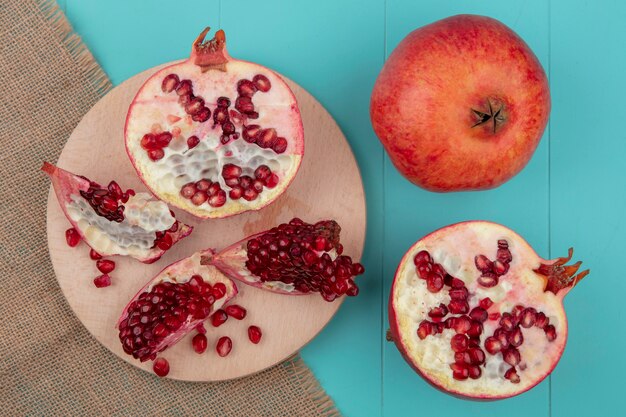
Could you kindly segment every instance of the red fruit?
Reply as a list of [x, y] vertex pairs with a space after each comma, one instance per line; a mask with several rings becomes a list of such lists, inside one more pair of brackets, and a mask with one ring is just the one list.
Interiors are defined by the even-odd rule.
[[[142, 288], [131, 300], [125, 308], [117, 324], [120, 341], [125, 352], [142, 361], [154, 359], [158, 353], [175, 343], [217, 311], [237, 293], [234, 283], [213, 268], [201, 264], [201, 258], [211, 256], [213, 252], [209, 250], [197, 253], [168, 266]], [[212, 288], [219, 283], [225, 285], [227, 290], [226, 295], [219, 300], [212, 295]]]
[[248, 335], [249, 339], [252, 343], [257, 344], [261, 341], [262, 333], [259, 327], [255, 326], [250, 326], [248, 329]]
[[241, 319], [245, 318], [247, 312], [246, 309], [238, 305], [229, 305], [224, 308], [225, 311], [228, 316], [232, 317], [238, 320], [243, 320]]
[[548, 120], [550, 109], [550, 97], [547, 77], [537, 58], [524, 41], [505, 25], [492, 18], [470, 15], [458, 15], [441, 20], [413, 31], [391, 53], [376, 81], [371, 97], [370, 114], [373, 127], [400, 173], [414, 183], [429, 190], [443, 192], [494, 188], [511, 178], [527, 164], [539, 142]]
[[101, 288], [110, 286], [111, 284], [111, 278], [108, 274], [104, 274], [97, 277], [93, 280], [94, 284], [97, 288]]
[[192, 340], [192, 346], [195, 352], [199, 354], [202, 354], [206, 350], [208, 342], [207, 338], [204, 334], [200, 333], [196, 335], [195, 335]]
[[213, 257], [207, 258], [204, 262], [214, 265], [225, 274], [247, 284], [280, 293], [298, 295], [317, 292], [327, 301], [332, 301], [337, 297], [343, 295], [354, 296], [358, 294], [358, 288], [354, 282], [355, 276], [363, 273], [364, 269], [361, 264], [353, 262], [349, 256], [337, 254], [344, 249], [340, 243], [340, 226], [333, 220], [324, 220], [311, 225], [296, 218], [269, 230], [250, 236], [228, 247]]
[[222, 325], [223, 323], [227, 321], [228, 317], [227, 313], [223, 310], [219, 309], [212, 315], [211, 320], [212, 324], [214, 327], [218, 327]]
[[169, 363], [166, 359], [162, 358], [159, 358], [154, 361], [153, 366], [153, 370], [157, 376], [161, 377], [165, 377], [169, 372], [170, 368]]
[[216, 346], [216, 352], [217, 352], [219, 356], [224, 357], [228, 355], [232, 349], [232, 340], [228, 337], [223, 337], [219, 338], [219, 339]]
[[[217, 31], [212, 39], [204, 39], [210, 28], [206, 28], [193, 43], [190, 57], [155, 72], [139, 90], [128, 110], [124, 134], [127, 153], [140, 178], [154, 195], [166, 203], [182, 209], [199, 218], [220, 218], [251, 210], [258, 210], [274, 201], [286, 190], [298, 171], [304, 152], [303, 126], [297, 102], [291, 90], [282, 78], [267, 68], [254, 63], [233, 59], [227, 52], [224, 31]], [[232, 183], [244, 172], [249, 174], [262, 166], [272, 166], [272, 171], [265, 181], [265, 187], [260, 190], [230, 189], [238, 184]], [[187, 185], [202, 179], [224, 185], [225, 178], [231, 181], [216, 198], [213, 194], [192, 193]], [[187, 146], [181, 145], [181, 138], [186, 138]], [[203, 163], [200, 171], [196, 167], [199, 161]]]
[[[135, 193], [131, 188], [124, 192], [113, 180], [106, 189], [84, 177], [76, 175], [45, 162], [41, 168], [50, 178], [60, 206], [73, 227], [71, 232], [65, 232], [68, 243], [78, 243], [81, 237], [91, 248], [90, 257], [95, 260], [115, 255], [127, 255], [146, 263], [152, 263], [159, 259], [171, 246], [191, 233], [192, 228], [177, 221], [166, 204], [160, 201], [152, 200], [151, 196], [145, 193]], [[113, 270], [108, 268], [115, 265], [113, 261], [99, 261], [98, 265], [106, 265], [101, 271], [105, 274]], [[128, 228], [131, 224], [136, 238], [135, 242], [128, 245]], [[166, 249], [163, 245], [162, 241], [171, 243]]]
[[114, 261], [102, 259], [103, 260], [99, 260], [95, 263], [99, 271], [105, 274], [112, 272], [115, 268], [115, 263]]
[[[567, 322], [563, 304], [564, 297], [589, 271], [579, 272], [580, 262], [568, 266], [572, 252], [565, 258], [547, 260], [541, 259], [520, 236], [504, 226], [484, 221], [457, 223], [438, 230], [419, 240], [402, 258], [392, 285], [389, 304], [390, 336], [408, 363], [434, 386], [454, 395], [482, 399], [499, 399], [517, 395], [532, 388], [550, 374], [561, 357], [567, 337]], [[435, 265], [454, 265], [454, 271], [441, 271], [447, 278], [443, 289], [437, 293], [431, 293], [419, 275], [420, 266], [425, 262], [431, 262]], [[511, 266], [494, 287], [484, 288], [478, 281], [485, 264], [481, 254], [488, 260], [496, 259]], [[448, 309], [444, 320], [442, 305]], [[449, 278], [453, 272], [458, 277]], [[467, 380], [477, 379], [476, 383]]]
[[68, 246], [73, 247], [77, 246], [80, 242], [81, 238], [80, 235], [75, 228], [71, 228], [66, 230], [65, 235]]

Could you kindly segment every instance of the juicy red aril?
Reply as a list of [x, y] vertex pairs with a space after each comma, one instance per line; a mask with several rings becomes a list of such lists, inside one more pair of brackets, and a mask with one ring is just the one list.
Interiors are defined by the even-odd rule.
[[424, 339], [429, 335], [433, 334], [433, 327], [431, 323], [427, 321], [422, 321], [418, 327], [417, 334], [419, 338], [423, 340]]
[[243, 188], [237, 185], [235, 185], [229, 192], [229, 197], [234, 200], [238, 199], [242, 197], [244, 191]]
[[91, 249], [89, 255], [92, 260], [98, 260], [102, 258], [102, 256], [97, 252], [93, 249]]
[[494, 337], [489, 337], [487, 338], [486, 338], [484, 343], [485, 349], [490, 354], [494, 355], [499, 352], [502, 348], [502, 345], [498, 339]]
[[481, 377], [482, 372], [479, 366], [471, 366], [469, 367], [468, 368], [468, 373], [470, 378], [473, 379], [477, 379]]
[[475, 258], [475, 264], [477, 269], [482, 272], [490, 272], [492, 269], [493, 265], [492, 263], [486, 256], [482, 255], [477, 255]]
[[66, 230], [65, 235], [68, 246], [73, 247], [77, 246], [80, 242], [81, 238], [79, 234], [74, 227]]
[[165, 338], [178, 331], [184, 323], [190, 323], [196, 320], [204, 320], [210, 313], [215, 299], [212, 294], [212, 288], [210, 284], [203, 281], [201, 277], [197, 275], [189, 278], [189, 281], [182, 283], [162, 282], [153, 286], [149, 291], [145, 291], [134, 301], [129, 305], [119, 325], [119, 337], [125, 352], [142, 361], [150, 359], [158, 353], [158, 349], [165, 348], [159, 345]]
[[272, 173], [271, 169], [266, 165], [261, 165], [254, 171], [255, 178], [261, 181], [264, 181], [268, 179]]
[[249, 339], [252, 343], [257, 344], [261, 341], [262, 333], [259, 327], [255, 326], [250, 326], [248, 329], [248, 335]]
[[110, 221], [121, 222], [124, 220], [124, 208], [123, 204], [135, 193], [132, 189], [128, 189], [124, 194], [118, 184], [112, 181], [106, 189], [102, 187], [98, 184], [94, 182], [90, 182], [89, 188], [85, 191], [81, 190], [80, 194], [90, 205], [98, 215], [103, 217]]
[[456, 314], [466, 314], [469, 310], [469, 306], [467, 302], [462, 300], [458, 300], [454, 299], [448, 304], [448, 308], [451, 313]]
[[430, 310], [428, 314], [431, 318], [436, 317], [442, 318], [448, 314], [448, 310], [445, 304], [441, 304], [437, 307], [435, 307]]
[[457, 334], [462, 334], [467, 333], [471, 326], [471, 320], [466, 316], [462, 316], [455, 318], [451, 318], [451, 325], [454, 329]]
[[428, 275], [428, 274], [432, 272], [432, 264], [428, 262], [420, 262], [416, 265], [416, 269], [420, 278], [425, 279], [427, 279]]
[[99, 260], [96, 262], [96, 266], [100, 272], [104, 273], [105, 274], [112, 272], [115, 268], [115, 262], [110, 260], [106, 260], [102, 259], [104, 260]]
[[200, 142], [199, 138], [196, 136], [190, 136], [187, 140], [187, 144], [189, 149], [195, 148]]
[[208, 343], [207, 337], [203, 334], [198, 334], [193, 337], [192, 342], [192, 346], [195, 352], [199, 354], [201, 354], [206, 350]]
[[273, 188], [278, 184], [279, 180], [279, 178], [277, 174], [273, 173], [272, 174], [265, 182], [266, 187], [269, 188]]
[[535, 319], [535, 323], [534, 325], [539, 328], [544, 328], [549, 324], [549, 320], [543, 312], [540, 312], [536, 314]]
[[188, 95], [193, 93], [192, 84], [190, 80], [186, 79], [181, 81], [180, 81], [177, 87], [176, 88], [176, 93], [179, 97], [180, 96]]
[[238, 305], [230, 305], [224, 308], [224, 309], [226, 313], [229, 316], [234, 318], [238, 320], [243, 320], [241, 319], [245, 318], [247, 312], [246, 309]]
[[242, 172], [242, 170], [239, 166], [232, 164], [225, 164], [222, 169], [222, 175], [224, 179], [227, 179], [236, 178], [240, 176]]
[[519, 352], [516, 348], [512, 347], [510, 347], [502, 352], [503, 358], [505, 362], [513, 366], [516, 366], [521, 361], [521, 357]]
[[272, 148], [273, 149], [275, 153], [280, 154], [285, 152], [288, 146], [288, 143], [286, 139], [282, 137], [278, 137], [275, 142]]
[[153, 370], [156, 375], [160, 377], [164, 377], [168, 374], [170, 369], [169, 364], [167, 360], [163, 358], [159, 358], [154, 361], [153, 366]]
[[489, 272], [485, 273], [484, 273], [478, 278], [477, 282], [482, 286], [488, 288], [493, 287], [497, 285], [499, 281], [497, 276], [493, 273]]
[[180, 81], [178, 76], [175, 74], [169, 74], [163, 79], [162, 84], [162, 91], [166, 93], [169, 93], [175, 90], [178, 86]]
[[164, 156], [164, 151], [161, 149], [155, 149], [153, 150], [149, 150], [148, 152], [148, 156], [151, 160], [156, 161], [157, 161], [163, 158]]
[[220, 309], [219, 309], [211, 316], [211, 320], [212, 324], [214, 327], [218, 327], [222, 325], [223, 323], [227, 321], [228, 317], [228, 316], [224, 310]]
[[242, 133], [242, 136], [244, 140], [250, 143], [255, 143], [258, 136], [262, 128], [258, 125], [252, 124], [253, 125], [244, 126]]
[[504, 330], [508, 331], [512, 331], [517, 323], [512, 315], [508, 313], [503, 313], [500, 320], [500, 325]]
[[453, 372], [453, 378], [459, 380], [465, 380], [467, 379], [469, 375], [469, 371], [467, 366], [455, 363], [450, 365], [451, 368]]
[[466, 350], [467, 350], [469, 341], [467, 337], [465, 335], [459, 334], [455, 334], [451, 339], [450, 343], [451, 347], [454, 352], [462, 352]]
[[428, 251], [422, 250], [415, 255], [414, 260], [415, 265], [417, 265], [422, 262], [432, 263], [433, 261]]
[[219, 192], [209, 198], [208, 201], [209, 205], [213, 207], [220, 207], [224, 205], [226, 201], [226, 195], [225, 191], [221, 190]]
[[484, 352], [479, 348], [472, 348], [468, 350], [468, 353], [470, 357], [472, 363], [478, 365], [485, 363], [486, 358]]
[[533, 326], [535, 323], [537, 313], [535, 309], [531, 307], [529, 307], [524, 310], [521, 315], [520, 321], [520, 325], [525, 328], [529, 328]]
[[516, 371], [515, 367], [512, 367], [506, 371], [504, 375], [504, 377], [510, 381], [512, 383], [518, 383], [520, 382], [520, 378]]
[[242, 96], [251, 97], [256, 93], [257, 89], [256, 85], [252, 81], [244, 79], [243, 79], [238, 82], [237, 86], [237, 90], [238, 94]]
[[554, 341], [555, 340], [557, 336], [555, 327], [552, 325], [547, 325], [544, 329], [544, 331], [548, 340], [550, 341]]
[[480, 300], [479, 304], [483, 309], [487, 310], [493, 305], [493, 301], [489, 298], [487, 297], [481, 300]]
[[266, 76], [259, 74], [258, 74], [254, 76], [252, 81], [257, 89], [262, 92], [266, 92], [270, 90], [271, 86], [271, 84], [269, 80]]
[[269, 128], [270, 129], [265, 129], [260, 132], [256, 140], [257, 145], [262, 148], [272, 148], [274, 145], [277, 138], [277, 134], [275, 129]]
[[216, 300], [221, 298], [225, 296], [226, 292], [226, 285], [220, 282], [218, 282], [213, 286], [212, 293]]
[[509, 344], [514, 347], [518, 347], [522, 345], [524, 339], [523, 336], [521, 329], [517, 326], [513, 331], [509, 333], [508, 338]]
[[486, 321], [488, 317], [488, 313], [487, 312], [484, 308], [480, 307], [475, 307], [470, 311], [469, 315], [472, 319], [480, 322], [484, 322]]
[[219, 339], [216, 346], [216, 352], [217, 352], [219, 356], [224, 357], [228, 355], [232, 349], [232, 340], [228, 337], [225, 336], [220, 338]]
[[427, 288], [429, 292], [435, 293], [439, 292], [443, 287], [444, 285], [444, 281], [442, 276], [433, 272], [432, 272], [430, 273], [429, 273], [426, 280], [427, 282]]
[[97, 277], [93, 280], [94, 284], [97, 288], [101, 288], [110, 286], [111, 284], [111, 278], [108, 274], [104, 274]]
[[498, 275], [503, 275], [507, 273], [509, 269], [509, 265], [508, 263], [504, 263], [499, 260], [496, 260], [493, 264], [493, 271]]

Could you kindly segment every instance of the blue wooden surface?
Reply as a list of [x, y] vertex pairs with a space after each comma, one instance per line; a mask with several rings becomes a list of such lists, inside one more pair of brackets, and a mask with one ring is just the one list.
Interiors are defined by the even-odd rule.
[[[558, 416], [624, 415], [622, 380], [626, 367], [622, 352], [626, 341], [622, 301], [626, 292], [626, 281], [619, 270], [622, 253], [626, 248], [626, 199], [624, 166], [626, 159], [626, 105], [623, 98], [626, 91], [626, 2], [615, 0], [442, 1], [438, 0], [319, 0], [314, 2], [198, 0], [183, 2], [145, 0], [127, 1], [58, 0], [63, 11], [116, 85], [141, 70], [187, 55], [191, 41], [205, 24], [226, 29], [231, 55], [265, 64], [297, 81], [325, 105], [343, 129], [357, 157], [364, 178], [368, 211], [368, 232], [364, 260], [367, 270], [360, 297], [347, 301], [331, 324], [301, 353], [345, 416], [454, 415]], [[552, 376], [531, 391], [513, 399], [491, 403], [477, 403], [456, 399], [434, 390], [408, 368], [393, 346], [385, 342], [387, 295], [396, 265], [405, 250], [422, 235], [446, 224], [467, 219], [487, 219], [501, 222], [521, 233], [543, 256], [561, 256], [570, 245], [593, 272], [567, 299], [566, 306], [570, 320], [569, 342], [563, 357]], [[393, 167], [373, 134], [368, 117], [369, 93], [385, 58], [406, 34], [420, 26], [459, 12], [495, 16], [518, 32], [537, 54], [550, 77], [553, 107], [549, 128], [528, 167], [514, 179], [496, 190], [469, 193], [433, 194], [414, 187], [401, 177]]]

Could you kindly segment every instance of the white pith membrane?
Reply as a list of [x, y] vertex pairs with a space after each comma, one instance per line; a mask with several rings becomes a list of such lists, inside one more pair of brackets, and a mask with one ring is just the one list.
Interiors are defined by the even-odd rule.
[[[395, 279], [391, 297], [392, 307], [395, 311], [400, 340], [409, 359], [427, 379], [449, 392], [480, 398], [513, 396], [530, 388], [546, 377], [561, 356], [567, 337], [567, 321], [562, 305], [563, 294], [556, 295], [551, 292], [544, 292], [545, 281], [532, 270], [545, 263], [521, 237], [505, 227], [497, 224], [485, 222], [466, 222], [439, 230], [416, 243], [403, 258]], [[425, 280], [418, 276], [413, 259], [420, 250], [428, 250], [435, 262], [441, 264], [450, 275], [463, 281], [469, 292], [468, 302], [471, 309], [477, 306], [481, 299], [488, 297], [495, 303], [487, 310], [488, 314], [510, 312], [516, 304], [534, 308], [547, 316], [556, 329], [556, 340], [550, 342], [542, 329], [536, 327], [526, 328], [520, 327], [524, 338], [523, 344], [518, 348], [522, 358], [516, 369], [521, 381], [515, 384], [504, 378], [504, 374], [511, 366], [503, 361], [501, 352], [492, 355], [485, 350], [483, 341], [499, 327], [499, 320], [488, 320], [483, 323], [484, 329], [480, 337], [480, 347], [485, 352], [486, 362], [480, 366], [482, 374], [478, 379], [455, 380], [449, 365], [455, 363], [454, 352], [450, 346], [450, 338], [455, 335], [454, 329], [444, 329], [443, 333], [431, 335], [422, 340], [417, 335], [418, 326], [424, 320], [433, 321], [427, 314], [434, 307], [450, 302], [447, 285], [437, 293], [428, 292]], [[491, 288], [481, 287], [476, 281], [480, 274], [474, 263], [474, 257], [480, 253], [495, 260], [498, 239], [506, 239], [513, 258], [508, 272], [500, 277], [499, 284]], [[448, 313], [445, 318], [460, 315]]]
[[218, 282], [223, 283], [226, 287], [226, 293], [224, 297], [217, 299], [211, 307], [211, 312], [207, 318], [203, 319], [194, 319], [190, 314], [178, 330], [168, 335], [155, 347], [155, 351], [160, 352], [173, 345], [177, 342], [216, 311], [221, 308], [237, 294], [237, 289], [232, 280], [231, 280], [214, 267], [201, 264], [201, 258], [213, 252], [209, 250], [195, 253], [189, 257], [176, 262], [166, 267], [132, 298], [124, 310], [117, 323], [116, 327], [119, 328], [120, 323], [128, 316], [128, 306], [145, 292], [150, 292], [153, 287], [161, 283], [168, 282], [175, 284], [182, 284], [187, 282], [195, 275], [200, 275], [204, 282], [210, 283], [213, 287]]
[[[301, 162], [303, 151], [303, 136], [302, 123], [295, 97], [284, 81], [274, 73], [266, 68], [249, 62], [231, 60], [226, 63], [226, 71], [211, 69], [205, 72], [198, 66], [188, 61], [176, 64], [159, 71], [147, 81], [138, 93], [128, 112], [125, 135], [127, 150], [132, 162], [146, 185], [160, 198], [196, 216], [204, 218], [222, 217], [263, 207], [278, 197], [294, 177]], [[231, 119], [240, 137], [224, 145], [220, 141], [222, 130], [219, 125], [214, 126], [213, 118], [218, 97], [228, 97], [231, 102], [229, 110], [234, 110], [237, 96], [237, 82], [242, 79], [252, 80], [257, 73], [266, 76], [272, 85], [268, 92], [257, 91], [251, 99], [259, 118], [247, 120], [246, 125], [259, 125], [263, 128], [275, 128], [278, 136], [286, 138], [288, 145], [284, 153], [278, 154], [271, 149], [263, 149], [253, 143], [248, 143], [241, 136], [243, 122]], [[274, 188], [264, 188], [255, 200], [248, 201], [243, 198], [233, 200], [227, 196], [231, 188], [227, 186], [221, 174], [223, 165], [231, 163], [243, 168], [242, 175], [248, 175], [254, 179], [254, 170], [261, 165], [267, 165], [280, 179]], [[193, 95], [204, 98], [205, 104], [211, 111], [211, 117], [205, 122], [193, 122], [178, 101], [177, 92], [164, 93], [161, 87], [163, 79], [170, 74], [176, 74], [180, 80], [192, 80]], [[218, 182], [227, 195], [226, 204], [221, 207], [212, 207], [206, 202], [198, 206], [179, 194], [184, 184], [206, 179]], [[164, 148], [165, 156], [157, 161], [152, 161], [139, 143], [146, 133], [162, 131], [172, 132], [174, 128], [180, 129], [180, 135], [173, 138], [168, 146]], [[191, 136], [197, 136], [201, 142], [194, 148], [188, 149], [186, 140]]]
[[71, 202], [66, 202], [66, 213], [74, 223], [78, 225], [88, 245], [100, 253], [113, 253], [121, 255], [142, 256], [154, 246], [157, 231], [163, 231], [169, 229], [176, 220], [171, 214], [169, 208], [164, 202], [151, 200], [151, 196], [146, 193], [139, 193], [131, 197], [124, 205], [124, 220], [120, 223], [109, 220], [97, 214], [91, 206], [81, 195], [71, 194]]

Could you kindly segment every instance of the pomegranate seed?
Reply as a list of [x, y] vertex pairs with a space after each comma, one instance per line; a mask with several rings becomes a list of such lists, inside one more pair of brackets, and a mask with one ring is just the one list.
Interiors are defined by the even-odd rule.
[[467, 331], [467, 335], [470, 337], [478, 338], [482, 333], [483, 329], [481, 322], [477, 321], [472, 321], [470, 328]]
[[222, 171], [222, 175], [224, 179], [227, 179], [236, 178], [240, 176], [242, 172], [242, 170], [239, 166], [232, 164], [228, 163], [223, 166]]
[[427, 280], [427, 289], [432, 293], [436, 293], [440, 291], [443, 287], [444, 286], [443, 277], [440, 275], [433, 272], [431, 272], [428, 276], [426, 282]]
[[502, 353], [504, 361], [512, 366], [516, 366], [521, 360], [521, 356], [519, 352], [516, 348], [512, 347], [509, 348], [504, 350]]
[[157, 241], [157, 247], [160, 249], [165, 251], [171, 248], [173, 242], [172, 238], [170, 234], [165, 234], [161, 239]]
[[482, 372], [479, 366], [469, 366], [468, 369], [469, 377], [472, 379], [476, 379], [480, 378]]
[[220, 107], [229, 107], [231, 104], [230, 98], [222, 96], [217, 99], [217, 106]]
[[226, 292], [226, 285], [220, 282], [218, 282], [213, 286], [212, 293], [215, 299], [219, 299], [225, 296]]
[[491, 320], [494, 321], [499, 320], [500, 316], [501, 316], [499, 312], [493, 312], [495, 313], [490, 313], [488, 317], [490, 321]]
[[252, 201], [256, 199], [258, 195], [258, 194], [254, 189], [250, 188], [246, 189], [245, 189], [243, 193], [243, 198], [248, 201]]
[[520, 382], [520, 378], [516, 371], [515, 367], [511, 367], [510, 369], [505, 372], [504, 377], [510, 381], [512, 383], [518, 383]]
[[254, 171], [255, 178], [261, 181], [265, 181], [271, 174], [272, 173], [270, 168], [266, 165], [260, 165], [260, 166], [256, 168], [255, 173]]
[[209, 196], [213, 196], [217, 194], [221, 191], [222, 191], [220, 184], [217, 182], [215, 182], [210, 185], [207, 191], [207, 193]]
[[427, 321], [422, 321], [418, 327], [417, 334], [419, 338], [423, 340], [424, 339], [429, 335], [433, 333], [433, 328], [431, 323]]
[[159, 358], [154, 361], [153, 366], [153, 372], [160, 377], [164, 377], [168, 374], [170, 369], [169, 364], [167, 360], [163, 358]]
[[452, 278], [449, 283], [452, 288], [455, 289], [466, 289], [465, 286], [464, 282], [461, 280], [456, 278]]
[[225, 336], [220, 338], [219, 339], [216, 346], [216, 350], [219, 356], [224, 357], [228, 355], [232, 349], [232, 340], [228, 337]]
[[257, 90], [256, 84], [251, 81], [246, 79], [243, 79], [238, 82], [237, 87], [237, 91], [240, 96], [252, 97], [256, 92]]
[[517, 323], [518, 323], [525, 308], [523, 305], [515, 305], [511, 311], [511, 315], [512, 314], [516, 322]]
[[522, 345], [523, 343], [523, 335], [521, 329], [517, 326], [513, 331], [509, 333], [508, 338], [509, 344], [514, 347], [518, 347]]
[[208, 199], [209, 205], [213, 207], [220, 207], [224, 205], [226, 201], [226, 195], [225, 191], [221, 190], [218, 193], [212, 196]]
[[205, 103], [203, 99], [199, 97], [193, 97], [185, 106], [185, 112], [188, 114], [193, 115], [197, 113], [203, 108], [205, 107]]
[[242, 113], [247, 114], [254, 112], [254, 105], [250, 97], [244, 96], [238, 96], [235, 102], [235, 108]]
[[486, 273], [484, 272], [489, 272], [492, 270], [493, 266], [492, 262], [485, 256], [481, 254], [482, 255], [477, 255], [475, 258], [475, 265], [477, 269], [481, 272]]
[[248, 335], [249, 339], [252, 343], [257, 344], [261, 341], [262, 333], [259, 327], [255, 326], [250, 326], [248, 329]]
[[497, 252], [497, 258], [500, 262], [505, 263], [507, 264], [511, 262], [512, 258], [511, 252], [506, 248], [499, 248]]
[[228, 315], [229, 316], [234, 318], [238, 320], [243, 320], [241, 319], [245, 318], [247, 312], [246, 309], [238, 305], [230, 305], [226, 307], [225, 306], [225, 311]]
[[464, 287], [462, 288], [458, 288], [450, 289], [449, 291], [449, 295], [452, 300], [465, 300], [467, 299], [469, 294], [468, 290]]
[[264, 185], [262, 181], [258, 180], [254, 180], [252, 184], [252, 188], [259, 193], [260, 193], [263, 191], [263, 187]]
[[455, 318], [456, 319], [452, 322], [454, 330], [458, 334], [465, 334], [470, 329], [471, 325], [471, 320], [466, 316], [462, 316]]
[[447, 273], [441, 264], [435, 263], [433, 265], [433, 272], [438, 274], [444, 277], [448, 274]]
[[176, 94], [179, 96], [187, 95], [193, 93], [192, 84], [190, 80], [186, 79], [181, 81], [180, 81], [177, 87], [176, 88]]
[[271, 86], [271, 84], [269, 80], [266, 76], [259, 74], [258, 74], [254, 76], [252, 81], [258, 90], [262, 92], [266, 92], [270, 90]]
[[65, 235], [68, 246], [72, 247], [76, 247], [80, 242], [81, 238], [79, 234], [74, 227], [66, 230]]
[[509, 269], [509, 265], [508, 263], [504, 263], [499, 260], [496, 260], [493, 264], [493, 272], [494, 272], [498, 275], [503, 275], [507, 273]]
[[524, 310], [521, 315], [520, 321], [520, 325], [525, 328], [529, 328], [533, 326], [535, 324], [536, 316], [537, 313], [535, 309], [531, 307], [529, 307]]
[[178, 87], [179, 83], [179, 77], [175, 74], [169, 74], [163, 79], [161, 88], [163, 92], [168, 93], [172, 92], [173, 91]]
[[172, 134], [168, 132], [164, 132], [159, 134], [156, 137], [156, 143], [159, 147], [163, 148], [168, 146], [172, 138]]
[[427, 278], [429, 273], [431, 273], [432, 269], [432, 264], [428, 262], [420, 262], [416, 265], [416, 269], [420, 278], [425, 279]]
[[483, 309], [488, 310], [493, 304], [492, 300], [489, 298], [487, 297], [481, 300], [480, 300], [479, 304]]
[[[358, 263], [354, 263], [351, 268], [351, 271], [354, 276], [363, 274], [365, 270], [362, 264]], [[338, 247], [337, 249], [337, 253], [340, 254], [341, 254]]]
[[98, 270], [104, 274], [107, 274], [111, 272], [115, 269], [115, 262], [110, 260], [106, 260], [102, 259], [104, 260], [99, 260], [96, 262], [96, 266]]
[[195, 184], [195, 189], [198, 191], [207, 191], [212, 184], [211, 180], [203, 179], [198, 181]]
[[452, 301], [448, 304], [448, 308], [450, 312], [450, 313], [457, 314], [464, 314], [468, 313], [469, 309], [469, 306], [467, 302], [463, 300], [450, 300]]
[[462, 352], [466, 350], [467, 350], [469, 341], [467, 337], [465, 335], [461, 334], [455, 334], [451, 339], [450, 343], [451, 347], [454, 352]]
[[251, 143], [255, 143], [258, 136], [262, 128], [258, 125], [253, 125], [255, 124], [251, 125], [245, 126], [242, 132], [242, 136], [245, 141]]
[[227, 321], [228, 317], [228, 316], [224, 310], [220, 309], [219, 309], [211, 316], [212, 324], [214, 327], [218, 327], [222, 325], [223, 323]]
[[416, 254], [414, 258], [414, 262], [416, 266], [420, 263], [423, 262], [432, 263], [433, 261], [428, 251], [424, 250], [422, 250]]
[[507, 313], [503, 313], [502, 315], [499, 323], [502, 328], [508, 332], [512, 331], [515, 327], [516, 323], [513, 316], [511, 314]]
[[145, 134], [142, 138], [140, 142], [140, 146], [145, 150], [152, 150], [157, 149], [159, 148], [156, 142], [156, 138], [154, 135], [150, 134]]
[[102, 258], [102, 256], [93, 249], [91, 249], [89, 255], [92, 260], [98, 260]]
[[187, 183], [181, 188], [181, 192], [180, 193], [183, 197], [188, 199], [192, 198], [196, 191], [195, 183]]
[[428, 314], [431, 317], [437, 317], [441, 318], [447, 315], [448, 314], [448, 310], [445, 304], [441, 304], [437, 307], [435, 307], [430, 310]]
[[466, 365], [472, 364], [471, 358], [469, 353], [466, 351], [462, 352], [455, 352], [454, 354], [455, 362], [459, 364], [468, 364]]
[[111, 284], [111, 278], [108, 274], [104, 274], [97, 277], [93, 280], [94, 284], [97, 288], [101, 288], [110, 286]]
[[192, 342], [192, 346], [195, 352], [199, 354], [203, 354], [207, 347], [208, 342], [207, 337], [203, 334], [198, 334], [193, 337]]
[[278, 184], [279, 180], [278, 174], [272, 173], [270, 177], [265, 181], [265, 186], [268, 188], [273, 188]]
[[478, 284], [484, 287], [488, 288], [496, 286], [498, 284], [498, 280], [497, 276], [493, 273], [489, 272], [486, 272], [481, 275], [477, 280]]
[[206, 202], [208, 198], [208, 196], [205, 192], [201, 191], [198, 191], [192, 196], [191, 200], [194, 205], [198, 206]]
[[552, 325], [546, 325], [548, 326], [544, 327], [544, 331], [548, 340], [548, 341], [552, 342], [552, 341], [556, 340], [557, 335], [556, 334], [556, 330], [554, 326]]
[[468, 353], [471, 359], [471, 363], [476, 365], [480, 365], [484, 363], [485, 363], [485, 355], [483, 351], [479, 348], [472, 348], [468, 350]]
[[207, 121], [210, 117], [211, 113], [209, 109], [206, 107], [204, 107], [201, 109], [196, 113], [192, 115], [192, 120], [198, 122], [203, 122]]
[[148, 156], [151, 160], [156, 161], [157, 161], [163, 158], [164, 156], [164, 151], [161, 149], [153, 149], [148, 151]]
[[450, 365], [451, 368], [453, 372], [453, 378], [459, 380], [465, 380], [468, 378], [469, 374], [468, 368], [464, 365], [456, 364], [457, 363]]
[[549, 326], [549, 320], [543, 312], [540, 312], [536, 314], [535, 323], [535, 327], [541, 328], [544, 329], [548, 324]]
[[199, 323], [195, 328], [198, 333], [202, 334], [206, 334], [207, 331], [203, 323]]
[[272, 148], [276, 142], [277, 136], [276, 130], [272, 128], [268, 128], [270, 129], [265, 129], [260, 132], [256, 140], [257, 145], [262, 148]]
[[229, 197], [234, 200], [241, 198], [241, 195], [242, 197], [244, 191], [243, 188], [238, 185], [235, 185], [229, 192]]
[[189, 149], [195, 148], [200, 142], [200, 139], [196, 136], [190, 136], [187, 140], [187, 144]]
[[486, 310], [481, 307], [475, 307], [470, 311], [469, 316], [474, 320], [481, 322], [481, 323], [486, 321], [488, 317], [488, 314]]
[[487, 352], [493, 355], [494, 355], [499, 352], [502, 348], [502, 346], [500, 342], [497, 338], [493, 337], [487, 337], [489, 338], [485, 339], [484, 345]]
[[122, 197], [123, 193], [121, 188], [115, 181], [111, 181], [107, 187], [112, 198], [116, 199], [116, 200]]
[[275, 153], [280, 154], [284, 153], [286, 150], [288, 146], [288, 144], [287, 140], [283, 137], [278, 137], [275, 142], [272, 148], [273, 149]]

